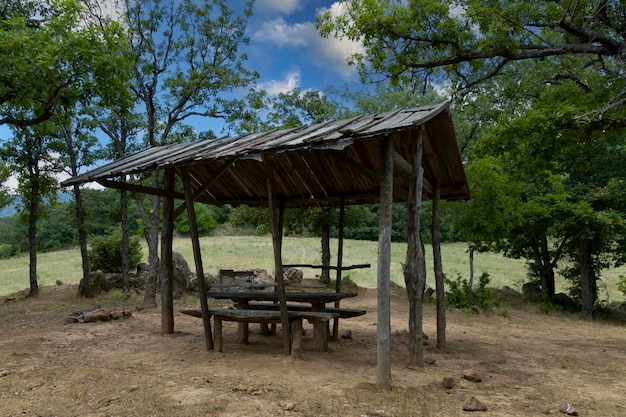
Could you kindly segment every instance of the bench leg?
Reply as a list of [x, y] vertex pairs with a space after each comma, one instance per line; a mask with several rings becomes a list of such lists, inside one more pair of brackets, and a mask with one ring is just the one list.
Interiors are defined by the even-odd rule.
[[292, 322], [291, 326], [292, 344], [291, 356], [297, 359], [302, 359], [302, 318], [295, 318]]
[[265, 336], [271, 336], [272, 334], [269, 326], [268, 323], [260, 323], [260, 333]]
[[243, 322], [238, 324], [238, 341], [241, 343], [248, 343], [249, 339], [249, 327], [248, 323]]
[[314, 329], [313, 336], [315, 348], [316, 351], [327, 352], [328, 343], [327, 334], [327, 322], [317, 322], [313, 324]]
[[215, 351], [220, 352], [222, 352], [223, 345], [222, 330], [222, 321], [221, 317], [217, 316], [214, 316], [214, 325], [215, 339], [214, 343], [215, 347]]

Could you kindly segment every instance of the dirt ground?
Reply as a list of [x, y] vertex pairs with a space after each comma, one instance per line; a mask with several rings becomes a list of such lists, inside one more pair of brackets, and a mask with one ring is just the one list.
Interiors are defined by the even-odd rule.
[[[224, 353], [206, 352], [200, 319], [176, 313], [175, 318], [176, 334], [164, 336], [160, 335], [160, 310], [134, 310], [131, 318], [99, 323], [64, 324], [65, 317], [72, 310], [107, 302], [110, 298], [87, 300], [75, 297], [76, 287], [45, 288], [39, 297], [0, 304], [0, 416], [442, 416], [478, 415], [487, 416], [520, 416], [565, 415], [558, 409], [568, 403], [582, 416], [626, 416], [626, 326], [618, 324], [581, 322], [576, 315], [554, 312], [546, 313], [521, 301], [500, 308], [496, 314], [482, 315], [471, 312], [449, 312], [447, 318], [447, 347], [440, 351], [435, 348], [434, 304], [426, 305], [425, 330], [431, 338], [425, 355], [436, 362], [423, 368], [408, 368], [407, 339], [408, 307], [400, 293], [393, 297], [392, 335], [392, 391], [379, 390], [376, 385], [376, 290], [359, 288], [359, 296], [343, 301], [342, 306], [368, 309], [366, 316], [340, 321], [341, 329], [351, 329], [353, 338], [330, 342], [328, 354], [312, 351], [312, 325], [305, 324], [303, 361], [282, 356], [282, 337], [259, 335], [257, 326], [251, 326], [250, 345], [236, 343], [236, 323], [224, 323]], [[473, 395], [488, 407], [487, 412], [463, 412], [463, 404]], [[481, 375], [482, 382], [470, 382], [461, 376], [469, 369]], [[190, 296], [178, 301], [175, 308], [196, 306], [198, 301]], [[457, 385], [451, 389], [443, 388], [443, 377], [456, 377]], [[139, 303], [139, 298], [119, 302], [129, 308]]]

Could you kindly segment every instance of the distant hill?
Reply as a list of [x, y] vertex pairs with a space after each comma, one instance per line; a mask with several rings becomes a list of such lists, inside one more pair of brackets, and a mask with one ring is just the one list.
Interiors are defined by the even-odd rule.
[[[0, 218], [5, 217], [11, 216], [17, 213], [18, 208], [21, 203], [21, 197], [16, 195], [13, 202], [5, 207], [0, 209]], [[59, 202], [64, 203], [71, 201], [73, 199], [73, 195], [71, 193], [63, 192], [58, 192], [57, 198]]]

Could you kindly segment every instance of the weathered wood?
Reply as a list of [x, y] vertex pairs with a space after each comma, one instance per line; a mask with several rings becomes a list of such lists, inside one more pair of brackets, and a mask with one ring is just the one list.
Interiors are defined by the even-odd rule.
[[302, 359], [302, 320], [293, 320], [291, 329], [292, 341], [292, 348], [291, 353], [292, 357], [298, 359]]
[[184, 169], [181, 173], [182, 178], [190, 228], [190, 232], [196, 270], [196, 275], [200, 285], [200, 296], [201, 306], [203, 313], [203, 320], [205, 339], [207, 350], [211, 350], [214, 348], [211, 328], [207, 295], [207, 285], [205, 280], [200, 246], [196, 219], [195, 210], [192, 198], [192, 192], [189, 175]]
[[215, 316], [214, 320], [215, 338], [215, 351], [220, 352], [224, 351], [223, 350], [223, 341], [222, 322], [222, 318], [219, 316]]
[[420, 233], [423, 170], [422, 165], [422, 159], [423, 151], [421, 134], [418, 134], [415, 144], [410, 178], [407, 225], [407, 249], [405, 262], [403, 269], [406, 288], [409, 301], [409, 362], [411, 366], [424, 367], [423, 331], [422, 325], [423, 315], [423, 295], [425, 284], [425, 266], [424, 251]]
[[434, 191], [432, 203], [432, 240], [433, 258], [435, 279], [436, 291], [436, 305], [437, 349], [444, 349], [446, 344], [446, 323], [445, 300], [445, 284], [442, 261], [441, 250], [440, 227], [440, 214], [441, 186], [438, 181], [434, 183]]
[[342, 270], [341, 271], [358, 269], [369, 268], [371, 267], [371, 264], [359, 264], [348, 266], [344, 266], [346, 267], [340, 265], [336, 266], [328, 266], [313, 264], [284, 264], [283, 267], [305, 267], [317, 269]]
[[392, 212], [393, 202], [393, 139], [387, 136], [381, 143], [381, 151], [382, 155], [380, 171], [380, 192], [379, 215], [378, 264], [377, 279], [378, 297], [377, 344], [377, 383], [380, 388], [391, 391], [391, 334], [390, 311], [390, 275], [391, 241]]
[[[161, 334], [174, 334], [173, 290], [173, 277], [174, 273], [173, 260], [173, 241], [174, 219], [173, 215], [174, 205], [174, 200], [172, 196], [164, 198], [163, 204], [163, 216], [161, 242]], [[173, 168], [165, 170], [165, 190], [171, 193], [174, 189], [175, 185], [175, 172]]]
[[283, 349], [286, 356], [290, 355], [291, 351], [291, 345], [290, 328], [286, 304], [285, 289], [282, 266], [282, 226], [278, 210], [275, 181], [274, 180], [274, 171], [271, 159], [267, 164], [267, 173], [266, 182], [271, 225], [273, 246], [275, 270], [275, 279], [278, 284], [278, 298], [282, 319], [281, 319], [283, 330]]
[[[343, 262], [343, 247], [344, 239], [345, 217], [345, 201], [342, 199], [340, 207], [340, 211], [338, 229], [338, 238], [337, 261], [336, 286], [335, 289], [336, 293], [341, 291], [341, 285]], [[338, 336], [339, 326], [339, 320], [337, 317], [333, 322], [332, 340], [337, 340]], [[339, 309], [340, 305], [340, 299], [335, 302], [335, 308]]]
[[[367, 313], [366, 310], [358, 309], [341, 308], [333, 307], [326, 307], [325, 312], [335, 313], [339, 314], [337, 318], [343, 319], [352, 318], [364, 315]], [[275, 304], [271, 303], [263, 302], [252, 302], [248, 304], [248, 308], [252, 309], [267, 310], [278, 310], [279, 306]], [[311, 306], [303, 305], [287, 304], [288, 310], [291, 311], [312, 311]]]

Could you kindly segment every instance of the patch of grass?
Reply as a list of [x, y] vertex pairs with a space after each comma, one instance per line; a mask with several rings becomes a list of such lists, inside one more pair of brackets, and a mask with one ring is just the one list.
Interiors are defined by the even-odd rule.
[[[239, 269], [262, 268], [273, 274], [272, 239], [267, 235], [259, 236], [217, 235], [200, 239], [204, 272], [216, 275], [220, 269]], [[53, 286], [58, 279], [67, 284], [78, 284], [82, 275], [79, 249], [74, 249], [38, 254], [38, 274], [40, 287]], [[526, 269], [524, 260], [509, 259], [494, 253], [481, 253], [474, 256], [474, 267], [479, 275], [485, 272], [489, 274], [492, 288], [500, 288], [505, 285], [516, 288], [526, 281]], [[345, 240], [343, 266], [371, 263], [371, 268], [351, 270], [349, 274], [350, 280], [362, 287], [375, 288], [377, 280], [378, 243], [370, 241]], [[27, 255], [0, 260], [0, 296], [15, 293], [29, 287]], [[301, 263], [320, 264], [320, 240], [316, 237], [285, 237], [283, 241], [283, 260], [284, 264]], [[447, 276], [469, 276], [467, 244], [463, 243], [450, 243], [442, 245], [443, 269]], [[401, 263], [405, 263], [406, 243], [391, 243], [391, 280], [403, 286], [404, 280]], [[626, 275], [626, 266], [603, 271], [603, 281], [606, 285], [612, 301], [622, 300], [626, 297], [617, 287], [620, 277]], [[174, 250], [182, 254], [189, 264], [190, 269], [195, 272], [191, 240], [185, 236], [174, 239]], [[435, 287], [432, 269], [432, 248], [426, 245], [427, 286]], [[320, 269], [302, 268], [305, 278], [312, 278], [320, 273]], [[337, 239], [331, 239], [331, 262], [336, 262]], [[557, 276], [557, 292], [565, 291], [569, 284]], [[147, 252], [144, 244], [144, 257]]]

